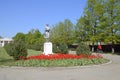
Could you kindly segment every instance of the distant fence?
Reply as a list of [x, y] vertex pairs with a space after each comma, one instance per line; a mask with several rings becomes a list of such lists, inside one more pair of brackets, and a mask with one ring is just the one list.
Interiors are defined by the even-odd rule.
[[[101, 45], [102, 47], [102, 51], [105, 52], [112, 52], [112, 47], [114, 47], [115, 54], [116, 53], [120, 53], [120, 44], [117, 44], [113, 46], [111, 45]], [[97, 47], [99, 46], [95, 45], [94, 48], [95, 51], [97, 51]], [[92, 46], [90, 44], [90, 49], [92, 49]]]
[[[101, 45], [102, 47], [102, 51], [105, 52], [112, 52], [112, 45]], [[113, 46], [114, 48], [115, 53], [120, 53], [120, 44], [117, 44]], [[78, 45], [71, 45], [69, 46], [68, 47], [74, 50], [76, 49]], [[98, 49], [98, 45], [94, 45], [94, 50], [96, 53]], [[89, 45], [89, 46], [92, 51], [92, 45]]]

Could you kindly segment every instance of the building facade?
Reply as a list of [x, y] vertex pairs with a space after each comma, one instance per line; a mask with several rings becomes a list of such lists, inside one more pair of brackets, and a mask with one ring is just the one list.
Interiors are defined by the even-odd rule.
[[1, 38], [0, 41], [0, 47], [4, 47], [4, 45], [9, 43], [13, 41], [13, 39], [7, 38]]

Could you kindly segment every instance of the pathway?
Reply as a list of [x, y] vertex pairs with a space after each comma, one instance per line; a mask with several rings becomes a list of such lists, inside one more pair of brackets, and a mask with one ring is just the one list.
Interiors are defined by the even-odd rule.
[[10, 67], [12, 68], [8, 67], [0, 68], [0, 80], [120, 80], [120, 56], [107, 54], [103, 54], [104, 57], [109, 58], [112, 62], [108, 64], [99, 65], [95, 66], [91, 66], [77, 67], [67, 67], [69, 68], [62, 67], [52, 68], [54, 67], [46, 68], [42, 67], [38, 68], [34, 68], [30, 67], [32, 68], [20, 67]]

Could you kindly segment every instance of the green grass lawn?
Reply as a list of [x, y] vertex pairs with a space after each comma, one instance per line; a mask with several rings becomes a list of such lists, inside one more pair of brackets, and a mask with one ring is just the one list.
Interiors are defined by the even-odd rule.
[[0, 47], [0, 60], [5, 59], [11, 59], [13, 58], [9, 56], [6, 52], [4, 48]]
[[28, 56], [37, 55], [42, 54], [42, 51], [37, 51], [29, 49], [28, 50]]
[[[3, 59], [12, 59], [12, 57], [10, 57], [7, 53], [4, 48], [0, 47], [0, 60]], [[41, 54], [42, 52], [41, 51], [37, 51], [29, 49], [28, 50], [28, 56], [37, 55]]]
[[[0, 47], [0, 65], [9, 65], [9, 66], [13, 65], [15, 61], [12, 57], [8, 55], [4, 48]], [[41, 54], [43, 52], [39, 51], [31, 50], [29, 48], [28, 52], [28, 56]]]

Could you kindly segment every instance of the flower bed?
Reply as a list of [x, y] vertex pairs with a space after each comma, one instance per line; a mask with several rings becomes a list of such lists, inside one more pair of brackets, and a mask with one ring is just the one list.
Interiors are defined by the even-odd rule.
[[60, 67], [61, 65], [61, 67], [65, 66], [63, 67], [67, 66], [65, 67], [70, 66], [81, 66], [85, 65], [98, 64], [104, 63], [110, 61], [108, 60], [103, 58], [100, 54], [94, 55], [84, 55], [82, 54], [78, 56], [79, 55], [66, 54], [62, 54], [58, 53], [60, 54], [52, 54], [46, 55], [42, 54], [34, 56], [30, 56], [26, 58], [28, 59], [24, 60], [20, 60], [15, 63], [15, 66], [25, 66], [32, 67], [30, 66], [35, 67], [41, 67], [39, 66], [46, 67], [50, 67], [48, 66], [53, 67]]
[[36, 59], [40, 60], [43, 59], [47, 60], [54, 59], [80, 59], [85, 58], [89, 59], [98, 58], [103, 58], [100, 54], [94, 55], [86, 55], [82, 54], [78, 56], [79, 55], [67, 54], [63, 54], [59, 53], [57, 54], [52, 54], [46, 55], [42, 54], [34, 56], [30, 56], [26, 59]]

